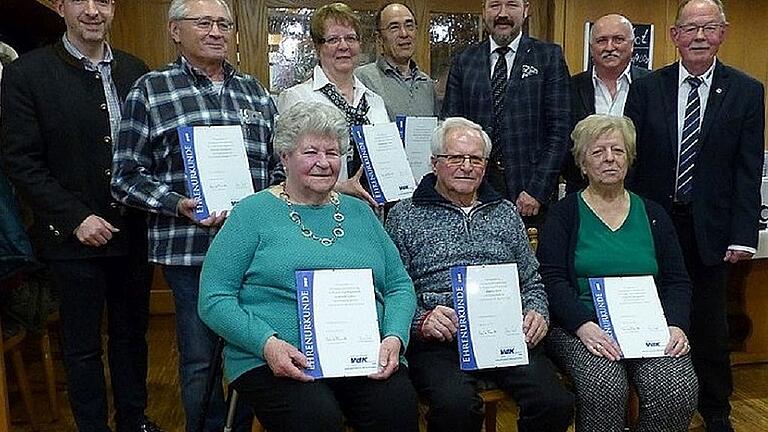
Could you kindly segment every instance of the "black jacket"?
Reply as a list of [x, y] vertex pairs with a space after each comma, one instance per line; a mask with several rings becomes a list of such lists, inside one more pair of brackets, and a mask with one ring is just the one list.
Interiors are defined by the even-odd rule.
[[[551, 321], [573, 333], [584, 323], [590, 321], [597, 322], [597, 316], [580, 302], [577, 295], [577, 279], [574, 268], [575, 253], [579, 223], [577, 194], [571, 194], [552, 206], [540, 234], [537, 254], [540, 264], [540, 272], [548, 295]], [[659, 274], [655, 281], [664, 312], [669, 326], [677, 326], [687, 333], [689, 325], [691, 286], [675, 231], [671, 221], [662, 208], [654, 202], [643, 199], [653, 238], [659, 270]]]
[[[134, 248], [133, 241], [145, 243], [146, 231], [142, 215], [113, 201], [109, 189], [113, 145], [110, 131], [109, 116], [101, 80], [98, 73], [85, 70], [81, 62], [69, 54], [61, 42], [30, 52], [4, 68], [2, 83], [2, 143], [0, 155], [6, 174], [33, 211], [34, 223], [30, 235], [38, 255], [43, 258], [62, 259], [126, 255]], [[90, 214], [96, 214], [121, 230], [107, 245], [97, 248], [82, 245], [72, 233]], [[113, 49], [114, 58], [111, 73], [121, 100], [125, 98], [134, 81], [148, 71], [145, 64], [129, 54]]]

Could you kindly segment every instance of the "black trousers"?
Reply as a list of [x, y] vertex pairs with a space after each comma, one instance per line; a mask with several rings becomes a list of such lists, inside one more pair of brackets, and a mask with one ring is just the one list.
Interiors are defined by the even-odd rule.
[[108, 348], [107, 353], [115, 411], [115, 421], [118, 432], [137, 431], [147, 405], [147, 344], [145, 336], [148, 326], [150, 275], [150, 266], [140, 257], [128, 256], [49, 261], [48, 264], [56, 280], [60, 299], [60, 312], [64, 363], [68, 379], [69, 401], [79, 432], [108, 432], [108, 411], [105, 376], [102, 361], [102, 338], [101, 327], [104, 310], [106, 305]]
[[727, 268], [725, 263], [712, 266], [706, 265], [701, 261], [690, 212], [684, 208], [673, 211], [671, 216], [676, 229], [685, 260], [686, 267], [692, 282], [693, 290], [692, 301], [690, 339], [692, 360], [699, 382], [699, 395], [698, 408], [705, 421], [728, 417], [731, 409], [729, 401], [733, 388], [728, 342], [729, 336], [727, 318]]
[[[507, 188], [504, 170], [500, 168], [496, 161], [490, 160], [487, 165], [484, 179], [500, 194], [505, 198], [515, 204], [518, 196], [510, 196]], [[549, 204], [548, 202], [542, 202], [537, 215], [533, 216], [522, 216], [523, 221], [526, 228], [534, 228], [541, 229], [544, 223]]]
[[306, 384], [292, 379], [275, 377], [267, 365], [250, 370], [234, 380], [232, 384], [242, 399], [252, 407], [256, 416], [265, 429], [271, 432], [343, 432], [345, 419], [359, 432], [418, 432], [418, 415], [416, 394], [408, 377], [407, 367], [402, 366], [387, 380], [374, 380], [364, 377], [321, 379]]
[[554, 432], [567, 430], [573, 415], [574, 398], [562, 385], [556, 376], [554, 367], [540, 347], [529, 350], [529, 365], [468, 372], [460, 370], [456, 343], [425, 343], [412, 340], [408, 356], [412, 380], [418, 392], [429, 401], [429, 411], [427, 421], [429, 432], [480, 432], [483, 421], [483, 402], [477, 392], [479, 379], [489, 380], [508, 393], [517, 403], [520, 409], [518, 420], [518, 432]]

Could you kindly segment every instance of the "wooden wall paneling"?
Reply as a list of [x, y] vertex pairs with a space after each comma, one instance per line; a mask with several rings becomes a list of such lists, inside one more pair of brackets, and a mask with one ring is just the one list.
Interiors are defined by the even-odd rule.
[[237, 0], [235, 4], [235, 13], [239, 37], [240, 63], [239, 67], [241, 71], [257, 77], [264, 87], [269, 89], [270, 85], [269, 76], [269, 50], [268, 41], [265, 36], [268, 32], [268, 17], [267, 0]]
[[56, 11], [56, 10], [53, 4], [53, 0], [37, 0], [37, 2], [45, 6], [54, 11]]
[[421, 70], [428, 74], [431, 72], [430, 37], [429, 30], [430, 17], [429, 2], [421, 0], [403, 0], [403, 3], [410, 7], [415, 15], [414, 17], [418, 25], [415, 40], [416, 49], [414, 55], [414, 60]]
[[[768, 84], [768, 56], [763, 48], [764, 44], [764, 33], [761, 28], [768, 22], [768, 2], [762, 1], [742, 1], [730, 0], [724, 2], [726, 17], [730, 24], [727, 32], [726, 39], [719, 51], [719, 58], [726, 63], [742, 70], [765, 84]], [[765, 113], [768, 117], [768, 108]]]
[[151, 69], [156, 69], [172, 61], [176, 56], [176, 49], [168, 34], [167, 11], [171, 0], [132, 0], [116, 3], [116, 10], [110, 37], [111, 44], [118, 48], [131, 53], [143, 59]]

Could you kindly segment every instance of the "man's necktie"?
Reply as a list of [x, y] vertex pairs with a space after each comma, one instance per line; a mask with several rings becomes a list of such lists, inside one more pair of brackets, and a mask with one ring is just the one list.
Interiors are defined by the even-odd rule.
[[500, 132], [501, 120], [503, 116], [504, 105], [504, 101], [507, 85], [507, 66], [506, 55], [511, 49], [508, 47], [498, 47], [495, 51], [499, 56], [492, 73], [491, 80], [493, 111], [493, 126], [491, 140], [492, 138], [493, 148], [492, 154], [498, 157], [501, 153]]
[[693, 170], [697, 152], [700, 146], [699, 141], [701, 126], [701, 103], [698, 91], [698, 87], [702, 84], [702, 80], [697, 77], [691, 76], [686, 79], [690, 87], [688, 95], [684, 117], [678, 169], [676, 196], [678, 202], [685, 203], [691, 203], [692, 193]]

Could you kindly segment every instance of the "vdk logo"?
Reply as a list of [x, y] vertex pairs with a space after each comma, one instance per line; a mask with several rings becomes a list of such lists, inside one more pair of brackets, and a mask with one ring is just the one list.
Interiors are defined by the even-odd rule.
[[367, 356], [362, 356], [364, 357], [351, 357], [350, 359], [352, 364], [364, 363], [368, 363]]
[[505, 355], [514, 354], [515, 352], [514, 348], [504, 348], [500, 349], [500, 355]]

